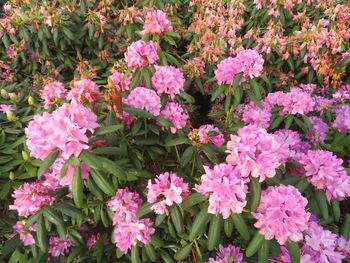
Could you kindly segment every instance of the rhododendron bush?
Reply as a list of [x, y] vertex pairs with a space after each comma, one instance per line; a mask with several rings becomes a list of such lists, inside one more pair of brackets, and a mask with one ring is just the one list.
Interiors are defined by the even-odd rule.
[[126, 0], [34, 1], [13, 0], [3, 3], [0, 15], [0, 147], [0, 262], [204, 262], [237, 263], [242, 262], [331, 263], [350, 262], [350, 11], [349, 1], [292, 0], [280, 1], [254, 0], [175, 0], [167, 1], [155, 0], [133, 1]]

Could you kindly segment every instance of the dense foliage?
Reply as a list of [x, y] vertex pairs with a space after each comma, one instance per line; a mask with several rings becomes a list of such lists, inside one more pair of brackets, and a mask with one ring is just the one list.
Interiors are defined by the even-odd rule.
[[235, 262], [342, 262], [350, 259], [350, 211], [348, 198], [350, 194], [349, 160], [350, 148], [350, 1], [288, 0], [284, 1], [250, 0], [146, 0], [140, 1], [118, 0], [59, 0], [43, 1], [13, 0], [4, 3], [0, 15], [0, 209], [0, 258], [1, 262]]

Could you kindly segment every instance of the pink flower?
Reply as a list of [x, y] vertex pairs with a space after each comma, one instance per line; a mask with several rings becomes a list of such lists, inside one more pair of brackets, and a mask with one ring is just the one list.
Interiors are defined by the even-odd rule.
[[110, 77], [114, 85], [118, 90], [119, 87], [121, 91], [128, 91], [130, 87], [131, 82], [130, 78], [126, 78], [123, 74], [118, 72], [114, 72]]
[[211, 143], [215, 145], [217, 147], [221, 147], [225, 142], [224, 136], [222, 132], [216, 127], [212, 125], [208, 124], [207, 125], [203, 125], [199, 127], [198, 132], [199, 138], [199, 142], [202, 144], [206, 144]]
[[12, 196], [14, 199], [14, 204], [9, 206], [10, 210], [17, 210], [19, 216], [27, 217], [34, 214], [39, 211], [42, 206], [48, 205], [48, 206], [52, 205], [55, 200], [55, 198], [50, 195], [51, 189], [45, 186], [40, 182], [35, 182], [31, 183], [24, 183], [17, 189], [13, 192]]
[[306, 211], [306, 207], [308, 202], [306, 198], [304, 198], [296, 188], [292, 186], [278, 185], [280, 186], [271, 186], [261, 193], [261, 200], [256, 213], [252, 213], [257, 220], [254, 226], [260, 229], [260, 233], [268, 240], [275, 238], [281, 246], [289, 240], [297, 242], [303, 239], [303, 233], [308, 227], [308, 222], [311, 214]]
[[130, 92], [129, 96], [125, 99], [124, 98], [124, 103], [132, 107], [140, 109], [147, 111], [157, 117], [160, 113], [161, 103], [160, 98], [156, 93], [156, 92], [147, 88], [143, 87], [136, 87], [135, 89]]
[[230, 164], [235, 165], [244, 178], [250, 175], [253, 177], [258, 177], [260, 182], [264, 181], [266, 177], [272, 178], [276, 173], [276, 169], [283, 164], [288, 153], [286, 149], [283, 149], [283, 144], [280, 138], [272, 134], [267, 133], [265, 129], [257, 127], [252, 125], [248, 125], [238, 130], [237, 135], [231, 135], [230, 140], [227, 144], [227, 151], [228, 155], [226, 161]]
[[223, 60], [217, 65], [217, 69], [215, 71], [215, 75], [217, 82], [219, 85], [226, 84], [231, 85], [236, 75], [242, 72], [242, 67], [240, 63], [239, 64], [236, 58], [234, 58], [230, 57]]
[[142, 203], [142, 201], [139, 196], [136, 192], [132, 192], [127, 188], [123, 188], [125, 189], [118, 189], [118, 190], [115, 195], [108, 202], [108, 206], [114, 213], [113, 221], [113, 225], [119, 224], [119, 223], [123, 222], [130, 221], [136, 218], [136, 214]]
[[231, 263], [229, 262], [236, 263], [245, 263], [247, 262], [243, 260], [243, 253], [241, 252], [239, 247], [236, 247], [232, 245], [228, 245], [230, 246], [226, 247], [227, 248], [223, 247], [220, 243], [219, 248], [216, 258], [210, 258], [208, 262], [207, 260], [207, 263]]
[[69, 248], [73, 246], [73, 243], [69, 240], [71, 239], [60, 239], [59, 237], [55, 236], [51, 236], [49, 240], [50, 247], [49, 250], [50, 255], [54, 257], [57, 257], [61, 255], [64, 255], [69, 252]]
[[188, 184], [183, 182], [183, 178], [179, 177], [175, 174], [166, 172], [157, 176], [154, 183], [150, 180], [148, 181], [147, 190], [148, 188], [147, 197], [147, 201], [152, 204], [153, 204], [152, 209], [158, 214], [168, 214], [167, 206], [171, 206], [174, 204], [181, 204], [188, 194], [189, 193]]
[[171, 99], [174, 99], [176, 95], [183, 91], [184, 87], [185, 80], [183, 75], [180, 70], [172, 66], [159, 66], [155, 65], [155, 70], [156, 70], [153, 76], [152, 77], [152, 83], [153, 87], [157, 92], [160, 96], [163, 92], [164, 93], [169, 95]]
[[49, 84], [44, 86], [41, 92], [41, 97], [44, 101], [45, 102], [44, 107], [46, 109], [48, 109], [51, 105], [56, 104], [58, 100], [66, 98], [67, 94], [67, 91], [62, 83], [58, 81], [54, 81]]
[[165, 13], [163, 11], [159, 10], [152, 10], [147, 13], [143, 29], [145, 30], [141, 31], [141, 35], [149, 34], [152, 35], [157, 34], [161, 34], [165, 32], [169, 32], [173, 31], [173, 29], [171, 23], [167, 18]]
[[307, 139], [311, 141], [312, 144], [324, 143], [324, 141], [327, 135], [328, 131], [328, 127], [327, 123], [322, 120], [321, 118], [313, 116], [309, 117], [309, 118], [312, 125], [312, 129], [310, 133], [306, 136]]
[[0, 106], [0, 112], [5, 113], [8, 111], [14, 111], [14, 109], [12, 105], [2, 104]]
[[87, 247], [90, 249], [94, 248], [96, 245], [96, 244], [100, 238], [100, 233], [95, 234], [97, 235], [92, 234], [87, 241]]
[[169, 121], [174, 125], [170, 128], [171, 133], [175, 134], [178, 129], [181, 129], [185, 127], [188, 119], [189, 119], [189, 116], [187, 112], [179, 103], [173, 102], [168, 102], [160, 113], [160, 116]]
[[348, 105], [340, 105], [335, 108], [334, 111], [336, 118], [332, 125], [332, 127], [336, 129], [340, 132], [342, 133], [349, 132], [350, 130], [350, 106]]
[[318, 189], [325, 191], [326, 196], [328, 200], [334, 199], [339, 200], [343, 200], [350, 195], [350, 178], [347, 174], [342, 165], [343, 160], [337, 158], [332, 152], [321, 150], [310, 150], [301, 158], [300, 162], [304, 169], [305, 175], [310, 183]]
[[158, 47], [157, 43], [152, 41], [145, 42], [141, 40], [134, 42], [127, 48], [127, 52], [125, 54], [125, 60], [128, 66], [135, 69], [138, 68], [145, 66], [151, 65], [158, 61], [159, 58], [157, 53]]
[[100, 127], [97, 123], [97, 117], [91, 111], [91, 110], [80, 105], [70, 104], [65, 104], [50, 114], [46, 112], [42, 115], [35, 115], [33, 120], [28, 125], [25, 131], [27, 138], [27, 145], [31, 152], [31, 156], [40, 159], [45, 159], [54, 149], [59, 149], [62, 158], [67, 159], [72, 155], [79, 156], [82, 150], [90, 148], [87, 144], [88, 140], [86, 133], [88, 131], [93, 133], [95, 128]]
[[149, 243], [151, 235], [156, 231], [152, 226], [152, 224], [149, 219], [139, 219], [141, 220], [136, 220], [128, 222], [122, 222], [117, 224], [119, 225], [115, 228], [114, 235], [114, 241], [119, 249], [126, 253], [127, 253], [129, 249], [133, 246], [137, 244], [137, 241], [141, 242], [145, 244]]
[[261, 55], [255, 50], [249, 49], [245, 49], [247, 50], [243, 50], [238, 53], [236, 59], [239, 64], [240, 62], [241, 68], [242, 73], [243, 71], [243, 77], [244, 79], [258, 77], [262, 74], [263, 67], [264, 61]]
[[73, 84], [69, 93], [68, 94], [67, 98], [77, 103], [78, 104], [83, 104], [87, 102], [92, 103], [98, 100], [100, 96], [99, 90], [98, 87], [92, 80], [88, 79], [81, 79], [81, 80], [73, 82]]
[[31, 235], [31, 231], [35, 232], [36, 230], [36, 229], [35, 225], [31, 225], [27, 231], [24, 230], [25, 223], [22, 221], [17, 221], [17, 223], [13, 226], [14, 234], [19, 234], [21, 240], [24, 246], [31, 246], [35, 244], [36, 242], [32, 234]]
[[263, 108], [259, 108], [254, 102], [250, 102], [249, 104], [245, 105], [245, 108], [242, 116], [242, 120], [246, 123], [244, 124], [250, 124], [255, 125], [262, 128], [268, 128], [270, 125], [270, 120], [272, 115], [271, 113], [271, 109], [270, 105], [266, 102], [262, 102]]
[[233, 213], [238, 214], [242, 213], [243, 209], [247, 203], [246, 199], [246, 195], [248, 191], [247, 182], [234, 167], [228, 164], [215, 165], [212, 170], [207, 166], [204, 167], [206, 173], [201, 177], [201, 184], [194, 187], [196, 191], [206, 196], [209, 196], [209, 204], [208, 213], [215, 214], [215, 215], [222, 214], [224, 219], [228, 218]]

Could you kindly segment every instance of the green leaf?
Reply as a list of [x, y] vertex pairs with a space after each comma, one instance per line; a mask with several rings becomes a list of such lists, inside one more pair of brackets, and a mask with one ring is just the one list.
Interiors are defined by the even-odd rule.
[[268, 262], [269, 250], [269, 242], [266, 240], [264, 240], [258, 252], [259, 263], [264, 263]]
[[215, 153], [215, 149], [212, 145], [206, 144], [207, 145], [202, 145], [201, 148], [206, 156], [210, 161], [214, 163], [218, 163], [219, 161], [219, 160]]
[[55, 152], [50, 153], [42, 162], [38, 170], [37, 175], [39, 177], [41, 177], [51, 166], [55, 161], [57, 159], [59, 152], [57, 151], [53, 151]]
[[183, 218], [180, 210], [177, 205], [176, 206], [175, 204], [170, 207], [170, 213], [171, 219], [177, 233], [180, 234], [183, 232]]
[[179, 261], [183, 260], [189, 256], [192, 249], [192, 243], [188, 243], [187, 245], [179, 249], [174, 255], [174, 259], [178, 261]]
[[223, 85], [221, 86], [215, 90], [211, 98], [211, 101], [214, 101], [226, 90], [227, 86]]
[[225, 100], [224, 104], [224, 108], [225, 112], [228, 112], [230, 108], [231, 104], [231, 100], [232, 96], [230, 92], [226, 97]]
[[285, 117], [281, 116], [278, 115], [272, 122], [270, 126], [270, 129], [274, 129], [278, 127], [282, 122], [284, 119], [284, 118]]
[[208, 215], [208, 205], [205, 205], [195, 219], [190, 229], [189, 238], [191, 241], [195, 239], [203, 228], [205, 228], [210, 218], [210, 215]]
[[310, 184], [308, 183], [307, 179], [300, 179], [296, 185], [294, 186], [300, 191], [298, 192], [303, 193], [307, 188]]
[[58, 203], [53, 207], [58, 210], [62, 212], [64, 214], [69, 216], [73, 218], [82, 218], [83, 214], [82, 214], [81, 210], [78, 209], [74, 206], [70, 204], [64, 203]]
[[327, 200], [325, 195], [323, 191], [319, 190], [316, 190], [315, 192], [315, 196], [316, 200], [321, 212], [323, 219], [328, 219], [329, 215], [328, 208]]
[[243, 238], [243, 239], [247, 241], [250, 239], [250, 235], [248, 229], [248, 228], [243, 218], [240, 214], [232, 214], [231, 217], [235, 227], [239, 233]]
[[190, 144], [190, 140], [189, 139], [184, 137], [180, 137], [180, 138], [171, 139], [165, 142], [164, 146], [168, 147], [173, 146], [185, 144]]
[[250, 86], [252, 89], [253, 93], [254, 93], [256, 98], [259, 100], [261, 99], [261, 95], [259, 86], [257, 82], [253, 79], [250, 79], [249, 82]]
[[115, 194], [115, 190], [110, 180], [99, 171], [94, 169], [91, 169], [91, 175], [94, 181], [99, 188], [106, 194], [110, 196], [112, 196]]
[[349, 239], [350, 237], [350, 214], [346, 212], [344, 222], [342, 226], [341, 233], [341, 234], [345, 239]]
[[156, 120], [157, 121], [167, 128], [173, 127], [174, 126], [173, 123], [168, 120], [163, 118], [159, 116], [158, 116], [155, 118]]
[[224, 230], [225, 234], [227, 237], [231, 237], [233, 230], [233, 222], [231, 218], [230, 217], [224, 220]]
[[333, 214], [334, 220], [335, 222], [339, 222], [341, 214], [339, 202], [340, 201], [332, 200], [331, 203]]
[[289, 115], [286, 119], [285, 125], [285, 129], [289, 129], [291, 126], [293, 122], [294, 118], [292, 115]]
[[262, 108], [262, 105], [259, 99], [258, 97], [257, 99], [255, 92], [251, 90], [248, 90], [247, 93], [251, 100], [260, 108]]
[[47, 207], [47, 206], [43, 208], [44, 217], [52, 223], [56, 225], [56, 228], [59, 235], [61, 239], [65, 239], [66, 237], [66, 229], [65, 224], [61, 217], [50, 207]]
[[288, 249], [291, 260], [292, 263], [300, 263], [300, 251], [299, 246], [296, 242], [290, 241], [287, 244]]
[[207, 197], [197, 192], [196, 192], [194, 193], [193, 193], [188, 197], [186, 199], [182, 204], [182, 208], [185, 209], [191, 208], [192, 207], [198, 204], [207, 200]]
[[217, 216], [212, 216], [212, 218], [210, 222], [208, 236], [208, 241], [207, 246], [209, 251], [211, 251], [215, 249], [218, 244], [220, 237], [221, 232], [223, 224], [223, 220], [220, 214]]
[[236, 75], [233, 81], [232, 86], [234, 90], [235, 91], [239, 84], [243, 76], [243, 73], [240, 73]]
[[192, 160], [194, 152], [194, 148], [191, 146], [189, 146], [184, 152], [181, 157], [180, 163], [181, 165], [181, 167], [186, 167], [187, 164]]
[[258, 178], [251, 178], [250, 185], [251, 198], [250, 203], [250, 210], [253, 212], [255, 212], [260, 202], [261, 190], [261, 185], [259, 182]]
[[264, 239], [264, 237], [258, 232], [260, 231], [256, 231], [256, 232], [253, 238], [248, 245], [246, 249], [246, 256], [249, 257], [253, 256], [259, 249], [263, 243]]
[[101, 127], [97, 130], [96, 135], [103, 135], [112, 133], [117, 131], [121, 129], [123, 129], [124, 125], [120, 124], [116, 125], [113, 125], [109, 126]]
[[150, 260], [152, 262], [156, 262], [157, 259], [155, 251], [153, 245], [150, 243], [146, 244], [144, 246], [147, 256]]
[[139, 249], [137, 244], [136, 244], [132, 247], [131, 252], [131, 263], [141, 263], [140, 257], [139, 254]]
[[102, 167], [102, 163], [98, 160], [97, 156], [87, 151], [83, 151], [80, 155], [79, 157], [85, 164], [91, 168], [97, 169], [101, 169]]
[[138, 217], [141, 218], [146, 215], [152, 212], [151, 206], [152, 208], [152, 206], [153, 205], [147, 202], [145, 202], [138, 211], [137, 214]]
[[144, 110], [140, 109], [127, 107], [123, 107], [124, 111], [129, 113], [135, 116], [140, 117], [151, 119], [156, 117], [155, 116], [148, 112]]
[[312, 124], [308, 116], [306, 115], [302, 115], [302, 118], [304, 122], [305, 126], [306, 127], [308, 132], [310, 132], [312, 129]]
[[45, 226], [44, 221], [42, 214], [40, 214], [36, 223], [36, 229], [37, 243], [42, 252], [46, 252], [48, 249], [48, 241], [47, 234]]
[[75, 204], [78, 208], [82, 208], [83, 207], [84, 199], [83, 189], [84, 185], [81, 173], [81, 169], [80, 164], [79, 165], [75, 167], [75, 170], [73, 175], [72, 186], [72, 190], [73, 200]]

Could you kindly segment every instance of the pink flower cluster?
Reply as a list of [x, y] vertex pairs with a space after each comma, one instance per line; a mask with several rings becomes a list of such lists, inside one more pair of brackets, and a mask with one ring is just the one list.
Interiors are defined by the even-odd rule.
[[343, 160], [337, 158], [332, 152], [321, 150], [309, 150], [299, 161], [303, 167], [305, 172], [305, 176], [307, 177], [309, 182], [318, 189], [325, 191], [326, 196], [328, 200], [334, 199], [338, 200], [342, 200], [349, 196], [350, 196], [350, 178], [347, 174], [342, 165]]
[[196, 191], [206, 196], [209, 196], [209, 202], [208, 213], [215, 214], [215, 215], [222, 214], [224, 219], [228, 218], [232, 213], [241, 214], [247, 202], [246, 197], [248, 190], [247, 184], [247, 179], [242, 178], [242, 177], [238, 170], [228, 164], [217, 164], [212, 169], [204, 165], [205, 173], [201, 178], [201, 184], [194, 187]]
[[118, 189], [116, 194], [108, 203], [109, 208], [114, 212], [113, 225], [116, 225], [114, 232], [114, 241], [119, 249], [126, 253], [133, 246], [139, 241], [146, 244], [150, 241], [150, 237], [155, 231], [150, 220], [148, 219], [138, 219], [136, 214], [142, 203], [142, 201], [137, 193], [133, 192], [130, 192], [128, 188]]
[[154, 183], [150, 180], [148, 181], [147, 190], [148, 188], [147, 197], [147, 201], [152, 204], [152, 210], [157, 214], [168, 214], [167, 206], [171, 206], [175, 204], [181, 204], [188, 194], [189, 193], [188, 184], [183, 182], [183, 178], [179, 177], [174, 173], [170, 173], [166, 172], [157, 176]]
[[288, 240], [299, 241], [303, 239], [303, 233], [308, 227], [308, 222], [311, 214], [306, 211], [306, 207], [308, 202], [306, 198], [304, 198], [296, 188], [292, 186], [278, 185], [280, 186], [271, 186], [261, 193], [261, 200], [257, 210], [253, 215], [258, 221], [253, 225], [259, 229], [261, 234], [268, 240], [275, 238], [278, 242], [281, 245], [285, 244]]
[[45, 102], [44, 107], [46, 109], [48, 109], [51, 105], [56, 104], [58, 100], [63, 99], [66, 97], [67, 93], [67, 91], [62, 83], [58, 81], [54, 81], [44, 86], [41, 92], [41, 97], [44, 101]]
[[86, 133], [88, 131], [92, 132], [98, 127], [96, 115], [90, 111], [91, 110], [80, 105], [70, 104], [65, 104], [51, 113], [46, 112], [42, 115], [35, 115], [33, 119], [25, 130], [25, 132], [27, 139], [27, 145], [33, 157], [44, 160], [54, 149], [59, 149], [62, 158], [67, 159], [72, 155], [79, 156], [82, 150], [90, 148], [87, 144], [88, 140]]
[[113, 83], [116, 88], [121, 90], [122, 91], [128, 91], [130, 87], [131, 82], [130, 78], [124, 76], [122, 73], [118, 72], [114, 72], [110, 77]]
[[224, 136], [222, 132], [216, 127], [214, 125], [208, 124], [207, 125], [203, 125], [198, 128], [198, 130], [199, 142], [202, 144], [206, 144], [211, 143], [217, 147], [221, 147], [225, 142]]
[[12, 234], [19, 234], [20, 239], [22, 242], [24, 246], [31, 246], [35, 244], [36, 242], [31, 232], [35, 232], [36, 231], [36, 227], [35, 225], [31, 225], [27, 231], [24, 230], [25, 223], [22, 221], [18, 221], [13, 227], [14, 233]]
[[157, 116], [160, 114], [161, 104], [160, 98], [155, 91], [152, 90], [144, 87], [136, 87], [136, 88], [132, 90], [128, 96], [123, 102], [129, 106], [147, 111], [155, 116]]
[[156, 64], [155, 68], [155, 72], [152, 77], [152, 83], [153, 87], [157, 92], [160, 95], [164, 93], [169, 95], [171, 99], [174, 99], [176, 95], [183, 91], [184, 87], [185, 79], [183, 75], [180, 70], [172, 66], [157, 66]]
[[170, 129], [171, 133], [175, 134], [178, 129], [181, 129], [185, 127], [187, 122], [189, 118], [189, 116], [187, 112], [179, 103], [173, 102], [168, 102], [160, 113], [160, 116], [171, 122], [173, 125]]
[[60, 255], [64, 255], [69, 252], [70, 247], [74, 246], [73, 245], [72, 241], [68, 238], [66, 239], [62, 239], [56, 236], [51, 236], [49, 240], [49, 246], [50, 244], [49, 252], [51, 256], [55, 257], [59, 257]]
[[153, 64], [158, 61], [159, 58], [157, 52], [158, 48], [158, 44], [156, 42], [150, 41], [146, 42], [141, 40], [134, 42], [127, 48], [127, 52], [125, 54], [125, 60], [128, 66], [135, 69]]
[[263, 107], [261, 108], [257, 106], [254, 102], [250, 102], [249, 104], [245, 105], [244, 111], [242, 116], [242, 120], [246, 123], [244, 124], [250, 124], [255, 125], [262, 128], [268, 128], [270, 125], [270, 120], [272, 115], [271, 112], [271, 106], [266, 102], [262, 103]]
[[287, 93], [284, 93], [280, 91], [272, 93], [269, 93], [267, 97], [266, 96], [266, 100], [272, 107], [277, 106], [281, 106], [283, 107], [280, 113], [284, 115], [287, 114], [306, 114], [314, 110], [315, 102], [309, 93], [303, 91], [299, 88], [291, 88], [291, 91]]
[[52, 205], [55, 200], [55, 198], [51, 196], [51, 189], [43, 184], [42, 182], [33, 182], [31, 183], [24, 183], [17, 189], [13, 192], [12, 196], [14, 199], [14, 204], [9, 206], [10, 210], [16, 210], [21, 217], [27, 217], [34, 214], [39, 211], [42, 206], [48, 205]]
[[314, 116], [309, 117], [309, 118], [312, 125], [312, 129], [311, 132], [305, 137], [313, 144], [324, 143], [324, 141], [327, 135], [328, 131], [328, 126], [326, 122], [324, 122], [321, 118]]
[[92, 234], [88, 239], [86, 243], [87, 247], [90, 249], [94, 248], [96, 245], [96, 244], [100, 238], [100, 235], [102, 234], [98, 233], [96, 235]]
[[159, 10], [152, 10], [147, 13], [143, 29], [145, 30], [141, 31], [141, 35], [149, 34], [152, 35], [157, 34], [161, 34], [165, 32], [169, 32], [173, 31], [173, 28], [170, 21], [168, 19], [163, 11]]
[[242, 73], [243, 75], [243, 79], [246, 80], [249, 78], [259, 77], [262, 73], [264, 61], [261, 55], [256, 51], [251, 49], [247, 49], [239, 52], [235, 58], [230, 57], [223, 60], [217, 65], [217, 69], [215, 70], [215, 74], [217, 81], [219, 85], [224, 84], [232, 84], [233, 81], [237, 74]]
[[75, 81], [71, 87], [71, 89], [69, 93], [68, 94], [67, 98], [78, 104], [83, 104], [87, 102], [92, 103], [96, 101], [100, 98], [100, 95], [98, 87], [92, 80], [88, 79], [80, 79], [82, 80]]
[[333, 124], [332, 123], [332, 127], [343, 133], [348, 132], [350, 131], [350, 106], [348, 105], [340, 105], [335, 108], [334, 111], [336, 118]]
[[249, 176], [258, 177], [260, 182], [264, 181], [266, 177], [272, 178], [276, 173], [276, 169], [283, 164], [286, 158], [287, 151], [283, 148], [283, 144], [279, 137], [269, 133], [264, 129], [252, 125], [248, 125], [238, 130], [237, 135], [231, 135], [230, 140], [227, 144], [227, 151], [228, 155], [226, 159], [227, 163], [236, 166], [239, 172], [245, 177]]
[[245, 263], [247, 262], [243, 260], [243, 253], [241, 252], [239, 247], [236, 247], [232, 245], [227, 246], [229, 247], [224, 247], [221, 245], [219, 245], [219, 249], [217, 255], [215, 259], [214, 258], [210, 258], [207, 262], [208, 263]]

